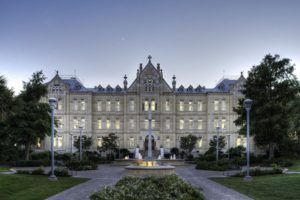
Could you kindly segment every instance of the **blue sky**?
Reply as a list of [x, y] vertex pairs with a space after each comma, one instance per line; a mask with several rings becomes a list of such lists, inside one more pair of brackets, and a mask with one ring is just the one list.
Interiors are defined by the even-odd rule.
[[76, 74], [87, 87], [92, 87], [99, 84], [103, 86], [122, 84], [124, 73], [128, 76], [129, 83], [134, 80], [139, 63], [147, 64], [147, 57], [150, 53], [153, 58], [153, 63], [160, 63], [166, 80], [169, 84], [174, 73], [177, 77], [177, 84], [183, 84], [186, 88], [190, 83], [194, 86], [201, 85], [212, 87], [224, 76], [239, 75], [242, 70], [246, 73], [254, 65], [259, 64], [266, 53], [277, 54], [291, 59], [296, 65], [295, 74], [300, 78], [300, 1], [294, 0], [225, 0], [200, 0], [196, 1], [162, 0], [145, 1], [139, 0], [82, 1], [70, 0], [29, 0], [25, 1], [7, 0], [0, 0], [0, 74], [7, 78], [10, 87], [14, 87], [17, 91], [21, 89], [23, 81], [27, 81], [33, 72], [42, 69], [48, 78], [52, 78], [57, 70], [64, 75], [71, 75]]

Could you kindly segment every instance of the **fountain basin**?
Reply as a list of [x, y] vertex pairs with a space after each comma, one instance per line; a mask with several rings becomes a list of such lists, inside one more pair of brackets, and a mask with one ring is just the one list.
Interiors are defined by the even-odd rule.
[[127, 175], [142, 176], [161, 176], [173, 174], [175, 173], [175, 168], [174, 166], [166, 165], [147, 166], [141, 166], [131, 165], [126, 167], [125, 167], [127, 174]]

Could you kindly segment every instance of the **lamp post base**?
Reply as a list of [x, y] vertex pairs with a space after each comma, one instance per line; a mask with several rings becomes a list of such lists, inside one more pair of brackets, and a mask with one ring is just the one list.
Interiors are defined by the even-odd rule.
[[247, 182], [248, 182], [252, 181], [252, 177], [250, 176], [245, 176], [243, 180]]
[[57, 181], [57, 177], [55, 175], [51, 175], [47, 178], [51, 181]]

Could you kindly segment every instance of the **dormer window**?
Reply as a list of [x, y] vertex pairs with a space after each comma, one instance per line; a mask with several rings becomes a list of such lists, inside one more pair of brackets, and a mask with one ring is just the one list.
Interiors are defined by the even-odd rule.
[[52, 92], [54, 93], [58, 93], [62, 92], [62, 88], [61, 88], [60, 84], [54, 84], [52, 87]]

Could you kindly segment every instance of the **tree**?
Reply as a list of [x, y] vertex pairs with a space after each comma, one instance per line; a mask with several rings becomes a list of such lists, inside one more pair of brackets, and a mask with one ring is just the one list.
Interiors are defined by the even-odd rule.
[[181, 137], [180, 144], [180, 148], [184, 150], [185, 152], [186, 150], [189, 155], [190, 155], [192, 150], [194, 149], [197, 142], [197, 138], [198, 139], [196, 136], [192, 135], [187, 135], [189, 136]]
[[[83, 137], [82, 135], [82, 150], [85, 151], [89, 149], [91, 147], [92, 143], [92, 138], [90, 137], [88, 137], [84, 135]], [[78, 137], [77, 140], [74, 141], [74, 145], [79, 151], [80, 147], [80, 137]]]
[[[285, 58], [281, 59], [279, 55], [266, 55], [258, 66], [253, 66], [249, 73], [242, 91], [245, 97], [253, 100], [253, 104], [251, 110], [251, 118], [250, 123], [251, 133], [254, 137], [254, 140], [257, 145], [269, 152], [269, 158], [274, 158], [274, 149], [288, 137], [289, 121], [289, 114], [288, 103], [296, 97], [296, 95], [299, 91], [299, 84], [293, 72], [294, 70], [294, 66], [290, 64], [290, 60]], [[244, 99], [240, 99], [238, 105], [234, 110], [238, 114], [238, 118], [236, 119], [235, 124], [241, 127], [240, 134], [246, 134], [246, 112], [243, 106]]]
[[15, 104], [12, 109], [11, 115], [10, 115], [8, 120], [9, 128], [10, 133], [13, 134], [17, 144], [24, 145], [25, 149], [25, 159], [29, 160], [32, 145], [35, 145], [38, 140], [43, 140], [46, 135], [50, 135], [51, 131], [51, 127], [50, 108], [48, 103], [44, 103], [40, 102], [41, 97], [45, 96], [47, 93], [47, 88], [44, 84], [45, 77], [41, 71], [34, 73], [32, 77], [28, 83], [24, 83], [23, 90], [20, 95], [15, 98]]
[[[208, 154], [214, 154], [216, 153], [217, 143], [217, 137], [214, 137], [214, 138], [210, 140], [209, 145], [210, 146], [207, 152], [205, 153]], [[222, 149], [224, 149], [226, 144], [225, 140], [225, 136], [221, 136], [219, 137], [218, 146], [219, 154], [220, 156], [223, 152]]]
[[115, 133], [111, 133], [107, 136], [102, 137], [102, 147], [99, 148], [99, 150], [104, 151], [108, 151], [109, 158], [112, 159], [112, 155], [113, 151], [115, 151], [117, 148], [118, 147], [117, 142], [118, 138]]
[[17, 149], [14, 144], [14, 140], [13, 137], [7, 129], [7, 124], [8, 124], [7, 120], [9, 115], [10, 115], [12, 106], [13, 106], [13, 91], [7, 87], [6, 79], [2, 76], [0, 76], [0, 160], [9, 160], [13, 157], [17, 156]]
[[[297, 143], [295, 149], [297, 150], [293, 153], [296, 153], [300, 154], [300, 98], [299, 94], [298, 94], [295, 99], [290, 102], [289, 107], [290, 114], [289, 118], [290, 126], [289, 133], [290, 137], [296, 140], [297, 141], [292, 140], [291, 143], [293, 144]], [[291, 145], [294, 146], [291, 148], [295, 147], [295, 145]], [[291, 146], [290, 144], [289, 146]]]

